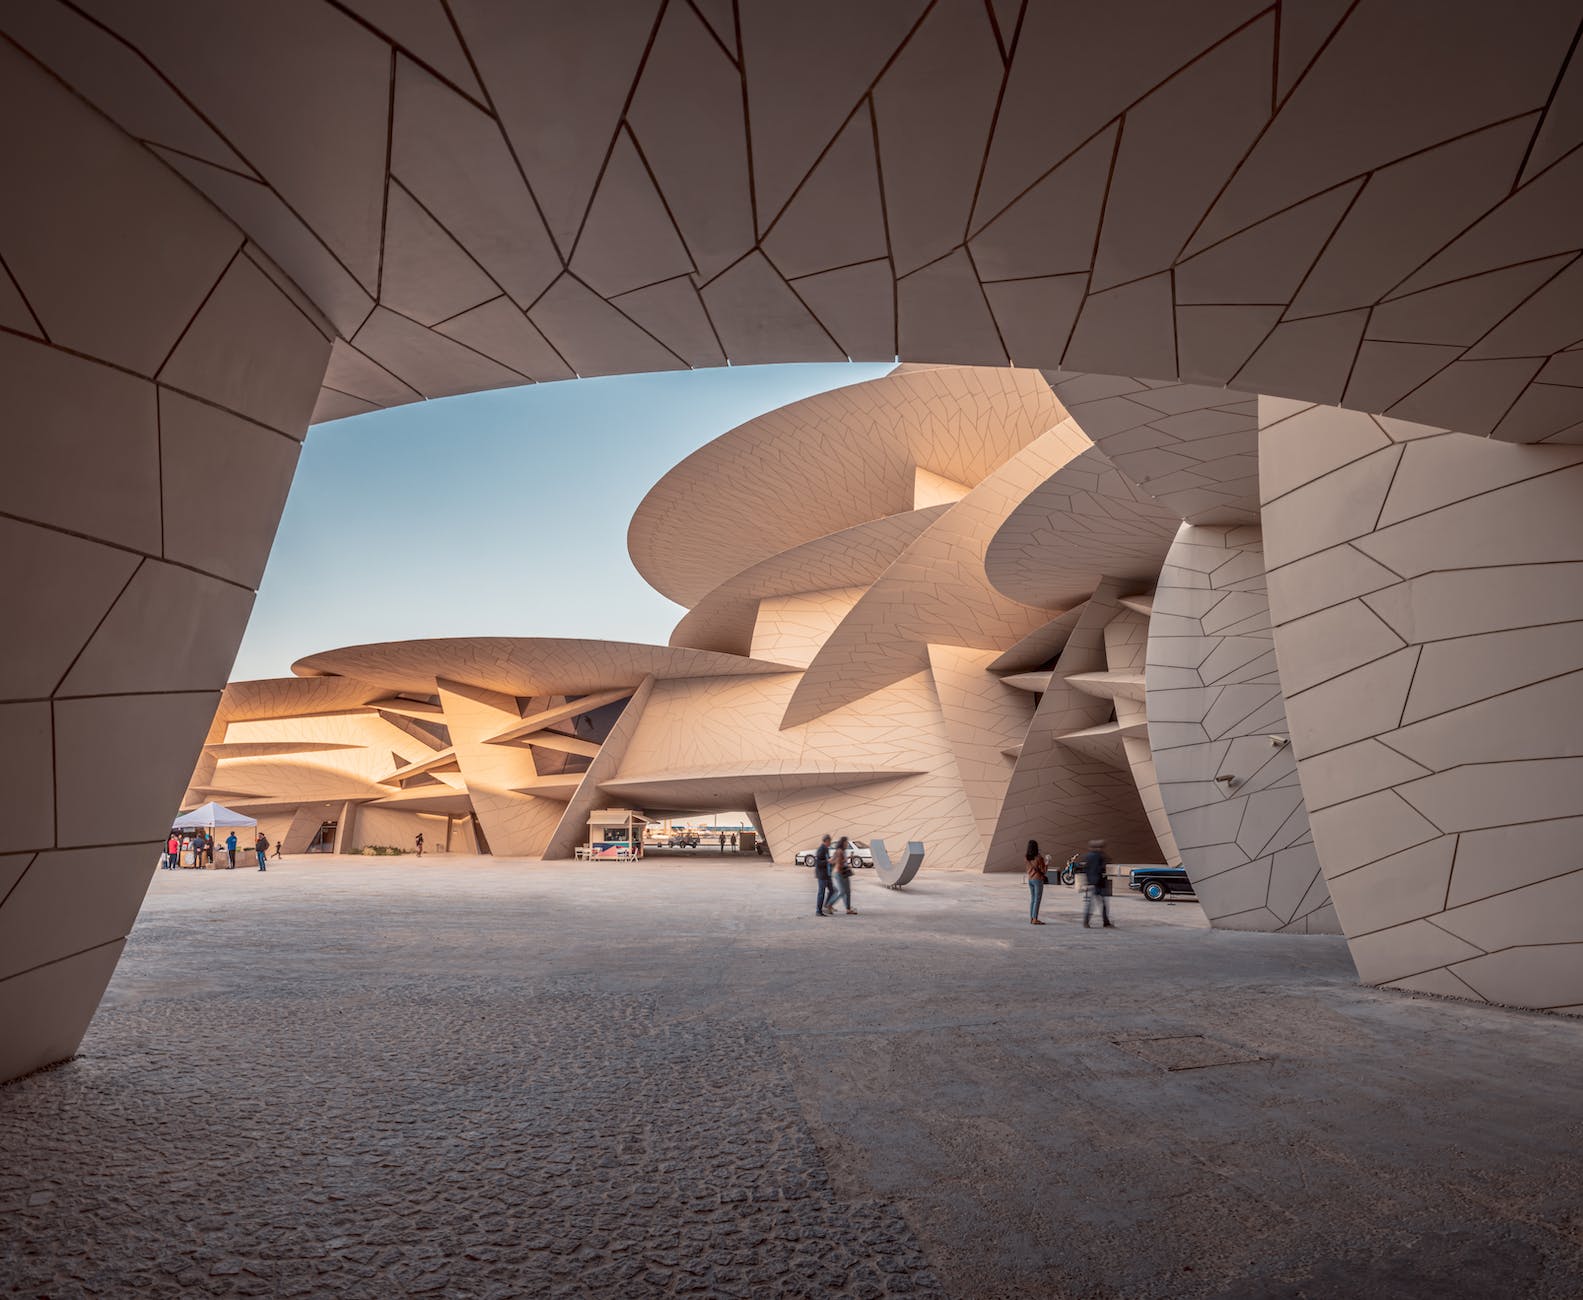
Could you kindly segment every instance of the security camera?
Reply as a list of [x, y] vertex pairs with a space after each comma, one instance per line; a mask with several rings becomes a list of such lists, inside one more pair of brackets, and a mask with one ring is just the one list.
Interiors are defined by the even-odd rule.
[[1273, 747], [1278, 749], [1286, 746], [1289, 742], [1289, 737], [1285, 736], [1269, 735], [1267, 738]]
[[1225, 783], [1229, 785], [1234, 784], [1237, 778], [1234, 774], [1227, 773], [1225, 774], [1220, 774], [1215, 777], [1215, 781]]

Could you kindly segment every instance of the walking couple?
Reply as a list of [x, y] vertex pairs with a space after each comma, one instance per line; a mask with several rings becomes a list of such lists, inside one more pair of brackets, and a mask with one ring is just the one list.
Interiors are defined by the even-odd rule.
[[816, 916], [831, 916], [835, 914], [834, 905], [838, 896], [843, 901], [846, 914], [857, 914], [851, 904], [852, 859], [848, 837], [842, 835], [832, 848], [832, 837], [826, 833], [815, 853], [814, 868], [817, 885]]

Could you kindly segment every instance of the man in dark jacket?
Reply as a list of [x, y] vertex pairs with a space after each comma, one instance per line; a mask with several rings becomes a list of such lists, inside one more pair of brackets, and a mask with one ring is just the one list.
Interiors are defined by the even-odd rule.
[[1085, 928], [1089, 927], [1095, 897], [1098, 896], [1103, 926], [1113, 927], [1109, 917], [1106, 872], [1109, 860], [1104, 851], [1104, 842], [1101, 838], [1090, 841], [1089, 850], [1082, 862], [1082, 870], [1085, 880], [1083, 922]]
[[825, 834], [814, 855], [814, 871], [817, 884], [816, 915], [821, 916], [833, 915], [833, 904], [836, 892], [831, 875], [831, 835]]

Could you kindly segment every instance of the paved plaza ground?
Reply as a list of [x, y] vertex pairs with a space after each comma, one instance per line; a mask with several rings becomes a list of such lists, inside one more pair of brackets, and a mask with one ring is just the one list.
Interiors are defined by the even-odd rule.
[[1341, 940], [1209, 931], [1196, 904], [1117, 899], [1118, 929], [1081, 929], [1074, 892], [1052, 885], [1042, 929], [1028, 926], [1022, 879], [928, 872], [901, 894], [857, 875], [858, 917], [814, 918], [809, 870], [710, 858], [555, 867], [487, 858], [291, 859], [257, 871], [160, 873], [80, 1058], [0, 1090], [0, 1293], [31, 1296], [665, 1296], [1571, 1297], [1583, 1287], [1581, 1022], [1360, 989]]

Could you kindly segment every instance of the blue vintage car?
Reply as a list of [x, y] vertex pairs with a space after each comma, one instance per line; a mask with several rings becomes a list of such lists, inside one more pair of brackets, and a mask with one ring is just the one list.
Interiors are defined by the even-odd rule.
[[1160, 901], [1172, 894], [1193, 894], [1194, 892], [1186, 871], [1182, 867], [1151, 866], [1134, 868], [1129, 871], [1129, 889], [1141, 892], [1145, 898], [1151, 901]]

